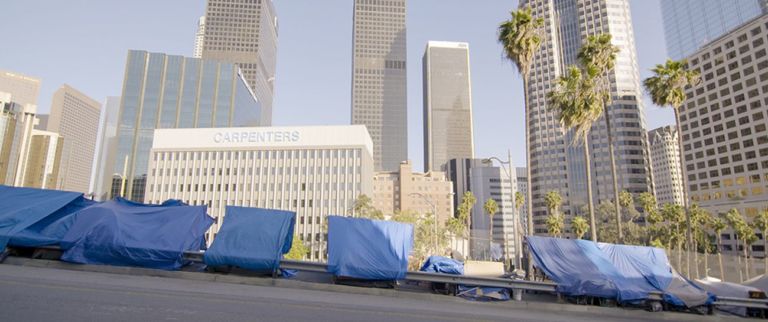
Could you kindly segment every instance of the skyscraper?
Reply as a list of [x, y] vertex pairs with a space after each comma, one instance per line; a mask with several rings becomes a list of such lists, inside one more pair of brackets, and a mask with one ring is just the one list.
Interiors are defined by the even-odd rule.
[[201, 16], [198, 20], [198, 28], [195, 35], [195, 40], [193, 56], [195, 58], [201, 58], [203, 49], [205, 30], [205, 16]]
[[110, 197], [122, 195], [131, 200], [143, 202], [154, 130], [158, 128], [199, 128], [251, 126], [259, 124], [260, 107], [257, 101], [236, 65], [218, 61], [131, 50], [128, 54], [118, 120], [117, 145], [110, 148], [110, 153], [114, 153], [114, 157], [108, 157], [115, 162], [104, 168], [104, 174], [113, 176]]
[[22, 105], [15, 102], [11, 93], [0, 92], [0, 184], [18, 186], [22, 186], [24, 182], [25, 169], [27, 162], [32, 135], [33, 128], [36, 121], [35, 115], [36, 111], [36, 105], [28, 104]]
[[101, 111], [99, 121], [99, 126], [96, 139], [96, 145], [93, 160], [91, 180], [89, 186], [89, 193], [92, 193], [94, 199], [99, 201], [106, 200], [110, 192], [109, 186], [112, 173], [106, 173], [109, 168], [115, 163], [115, 159], [110, 159], [110, 157], [114, 158], [114, 153], [109, 153], [111, 147], [115, 146], [117, 138], [117, 129], [118, 117], [120, 106], [120, 97], [109, 96], [106, 100], [104, 107]]
[[669, 203], [674, 204], [683, 205], [684, 195], [684, 187], [681, 166], [680, 152], [679, 148], [677, 132], [675, 126], [664, 126], [650, 131], [648, 135], [651, 155], [655, 191], [658, 204], [661, 205]]
[[22, 186], [27, 187], [47, 189], [53, 189], [57, 187], [57, 181], [59, 177], [60, 164], [64, 142], [63, 137], [57, 133], [32, 129], [30, 144], [23, 182]]
[[[492, 247], [490, 242], [499, 246], [501, 251], [500, 255], [507, 261], [515, 258], [515, 221], [514, 197], [516, 190], [516, 182], [510, 182], [504, 169], [488, 164], [484, 166], [470, 168], [470, 180], [473, 192], [477, 200], [472, 209], [471, 215], [470, 246], [470, 257], [478, 259], [496, 259], [488, 252]], [[484, 208], [484, 204], [488, 199], [493, 199], [497, 203], [498, 209], [492, 220]], [[493, 236], [489, 236], [492, 230]]]
[[63, 190], [88, 193], [89, 184], [99, 122], [99, 116], [101, 108], [100, 103], [68, 85], [65, 84], [54, 93], [52, 102], [51, 111], [48, 121], [47, 130], [59, 134], [64, 137], [64, 142], [56, 188]]
[[[558, 190], [565, 201], [562, 209], [567, 219], [576, 214], [584, 214], [583, 208], [587, 203], [584, 148], [580, 143], [572, 143], [572, 135], [559, 124], [556, 113], [548, 107], [546, 96], [553, 88], [553, 80], [563, 74], [569, 64], [577, 64], [577, 52], [588, 36], [611, 32], [613, 45], [619, 46], [615, 68], [610, 72], [609, 79], [611, 88], [612, 104], [607, 107], [613, 132], [619, 189], [635, 193], [651, 191], [650, 166], [639, 78], [630, 10], [628, 0], [522, 0], [520, 6], [530, 6], [535, 17], [544, 19], [543, 42], [534, 57], [527, 91], [529, 108], [527, 118], [530, 125], [529, 139], [531, 162], [531, 184], [535, 233], [546, 233], [544, 219], [547, 214], [543, 196], [549, 191]], [[589, 151], [591, 155], [594, 197], [593, 204], [613, 199], [613, 185], [608, 148], [607, 132], [604, 118], [600, 118], [593, 126], [589, 138]]]
[[401, 162], [407, 160], [406, 55], [406, 0], [354, 0], [353, 33], [352, 94], [351, 124], [362, 124], [366, 126], [374, 142], [374, 150], [375, 170], [380, 171], [398, 171]]
[[234, 63], [239, 66], [250, 87], [261, 104], [260, 125], [272, 125], [272, 110], [274, 87], [278, 30], [277, 18], [272, 0], [208, 0], [204, 20], [204, 32], [201, 58]]
[[14, 103], [23, 106], [28, 104], [37, 105], [37, 99], [39, 94], [39, 90], [41, 82], [39, 79], [9, 71], [0, 70], [0, 91], [12, 95]]
[[423, 57], [424, 117], [424, 166], [425, 172], [434, 171], [447, 171], [446, 166], [451, 159], [466, 158], [474, 158], [473, 136], [471, 87], [468, 43], [429, 41]]
[[766, 11], [768, 1], [764, 0], [677, 0], [673, 1], [660, 1], [667, 50], [670, 58], [677, 60], [687, 57], [695, 52], [703, 45], [719, 37], [729, 31], [759, 15]]

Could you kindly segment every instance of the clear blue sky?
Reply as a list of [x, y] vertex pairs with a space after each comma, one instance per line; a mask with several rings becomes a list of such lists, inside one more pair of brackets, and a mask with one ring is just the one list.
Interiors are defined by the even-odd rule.
[[[120, 95], [127, 49], [136, 49], [191, 56], [198, 17], [204, 13], [205, 0], [101, 0], [17, 0], [0, 3], [0, 37], [4, 44], [0, 54], [0, 68], [43, 79], [38, 103], [41, 114], [49, 111], [52, 93], [65, 82], [102, 102], [107, 96]], [[495, 36], [496, 25], [508, 17], [508, 11], [517, 7], [517, 0], [411, 0], [408, 9], [408, 93], [409, 155], [418, 170], [422, 168], [422, 90], [421, 59], [427, 40], [465, 41], [470, 44], [476, 156], [505, 156], [508, 147], [517, 166], [524, 166], [525, 161], [521, 81], [512, 66], [503, 60]], [[273, 124], [281, 125], [348, 124], [350, 120], [350, 104], [352, 0], [275, 0], [279, 23], [278, 59]], [[667, 58], [658, 0], [630, 0], [641, 76], [647, 77], [649, 68]], [[645, 112], [648, 129], [673, 123], [671, 111], [659, 109], [646, 100]]]

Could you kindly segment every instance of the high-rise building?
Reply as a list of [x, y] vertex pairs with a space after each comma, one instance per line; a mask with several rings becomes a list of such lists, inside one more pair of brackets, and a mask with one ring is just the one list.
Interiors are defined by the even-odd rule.
[[99, 122], [99, 115], [101, 108], [100, 103], [68, 85], [65, 84], [54, 93], [52, 103], [50, 116], [48, 120], [47, 130], [59, 134], [64, 137], [64, 143], [56, 189], [88, 193], [89, 184]]
[[195, 58], [202, 58], [205, 30], [205, 16], [201, 16], [198, 20], [198, 28], [195, 35], [195, 40], [193, 56]]
[[154, 131], [159, 128], [200, 128], [253, 126], [259, 124], [260, 110], [259, 104], [236, 65], [224, 62], [132, 50], [128, 54], [118, 120], [117, 144], [109, 149], [114, 156], [109, 158], [115, 161], [104, 169], [104, 175], [112, 176], [110, 197], [121, 195], [135, 201], [144, 201], [147, 172]]
[[471, 89], [469, 54], [468, 43], [454, 42], [429, 41], [423, 57], [424, 117], [424, 171], [447, 171], [446, 166], [451, 159], [474, 158]]
[[[502, 168], [489, 165], [470, 168], [470, 176], [472, 191], [477, 200], [471, 211], [470, 248], [470, 257], [477, 259], [497, 259], [492, 256], [490, 241], [499, 247], [501, 259], [509, 260], [515, 257], [515, 232], [514, 223], [515, 217], [514, 198], [516, 183], [509, 181], [507, 174]], [[499, 210], [494, 214], [493, 219], [484, 211], [484, 203], [490, 199], [495, 200]], [[493, 233], [491, 239], [491, 228]]]
[[422, 215], [435, 213], [439, 222], [443, 223], [454, 215], [452, 183], [446, 179], [444, 172], [417, 173], [412, 171], [412, 165], [409, 161], [405, 161], [400, 164], [398, 171], [386, 172], [377, 172], [374, 177], [374, 185], [372, 203], [375, 208], [382, 211], [386, 215], [390, 215], [400, 211], [412, 211]]
[[278, 31], [278, 25], [273, 0], [208, 0], [204, 20], [204, 37], [201, 57], [205, 59], [222, 61], [237, 64], [241, 69], [245, 79], [259, 101], [261, 105], [259, 120], [263, 126], [272, 124], [272, 109], [276, 66]]
[[[679, 110], [683, 143], [684, 173], [687, 178], [690, 200], [714, 214], [723, 213], [735, 208], [750, 221], [760, 211], [764, 210], [768, 201], [766, 186], [768, 179], [768, 134], [766, 130], [768, 113], [768, 34], [768, 15], [762, 15], [703, 46], [688, 58], [689, 68], [700, 73], [701, 83], [686, 90], [687, 98]], [[736, 251], [735, 238], [731, 232], [724, 232], [723, 251]], [[762, 241], [752, 246], [757, 256], [762, 256]]]
[[29, 149], [32, 137], [32, 133], [36, 120], [35, 116], [36, 110], [36, 105], [28, 104], [23, 105], [16, 103], [10, 93], [0, 92], [0, 184], [16, 186], [22, 186], [24, 182], [24, 175], [26, 172], [27, 159], [29, 155]]
[[118, 117], [120, 106], [120, 97], [108, 96], [106, 102], [100, 113], [96, 142], [91, 173], [91, 178], [88, 192], [93, 195], [93, 199], [101, 201], [106, 200], [110, 192], [110, 185], [112, 177], [112, 173], [107, 173], [106, 169], [112, 166], [115, 162], [114, 157], [114, 153], [110, 153], [110, 148], [116, 146], [117, 136]]
[[246, 128], [157, 129], [152, 149], [146, 202], [159, 203], [170, 198], [182, 200], [191, 205], [206, 205], [215, 221], [208, 233], [207, 241], [211, 242], [224, 221], [226, 205], [277, 209], [295, 211], [297, 215], [295, 233], [310, 249], [309, 260], [325, 259], [327, 236], [323, 228], [328, 215], [352, 215], [355, 199], [362, 194], [371, 195], [373, 174], [372, 142], [365, 127], [357, 126], [260, 127]]
[[353, 31], [352, 94], [351, 124], [362, 124], [366, 126], [374, 142], [374, 155], [376, 171], [398, 171], [401, 162], [407, 160], [407, 142], [406, 51], [406, 0], [354, 0]]
[[37, 119], [38, 121], [34, 128], [34, 129], [44, 131], [46, 131], [48, 126], [49, 114], [36, 114]]
[[24, 187], [48, 189], [53, 189], [57, 187], [57, 181], [59, 177], [60, 165], [64, 142], [64, 138], [57, 133], [33, 129], [30, 144], [23, 182]]
[[684, 187], [681, 167], [681, 163], [677, 132], [675, 126], [665, 126], [652, 130], [648, 133], [652, 164], [654, 185], [658, 205], [663, 205], [668, 203], [672, 204], [683, 205], [684, 198]]
[[37, 98], [38, 98], [41, 81], [36, 78], [4, 70], [0, 70], [0, 91], [12, 95], [14, 102], [20, 106], [24, 106], [28, 104], [33, 105], [37, 105]]
[[453, 192], [455, 197], [453, 203], [454, 209], [458, 209], [461, 200], [464, 193], [472, 190], [470, 178], [470, 170], [477, 167], [482, 167], [491, 166], [491, 164], [482, 159], [468, 158], [459, 158], [457, 159], [452, 159], [447, 163], [446, 170], [446, 175], [449, 181], [453, 182]]
[[[554, 89], [553, 80], [563, 74], [569, 66], [577, 63], [577, 52], [588, 36], [609, 33], [613, 36], [611, 42], [621, 50], [616, 56], [616, 66], [609, 74], [612, 102], [605, 111], [610, 117], [615, 153], [619, 189], [635, 193], [652, 191], [651, 175], [638, 69], [629, 2], [624, 0], [524, 0], [519, 4], [531, 7], [534, 17], [544, 19], [543, 41], [533, 60], [528, 87], [528, 108], [529, 136], [532, 195], [535, 232], [541, 234], [547, 233], [544, 222], [547, 214], [544, 196], [548, 191], [559, 191], [565, 201], [562, 208], [567, 223], [573, 215], [584, 214], [583, 208], [587, 205], [587, 184], [583, 144], [579, 142], [573, 143], [571, 132], [563, 129], [558, 121], [556, 112], [549, 108], [547, 101], [547, 93]], [[607, 131], [604, 118], [600, 118], [594, 124], [588, 137], [588, 146], [591, 157], [592, 180], [594, 193], [593, 204], [614, 199], [613, 182], [610, 163]]]
[[768, 1], [764, 0], [677, 0], [673, 1], [660, 1], [667, 51], [670, 58], [677, 60], [685, 58], [697, 51], [703, 45], [718, 38], [727, 32], [761, 14], [766, 12]]

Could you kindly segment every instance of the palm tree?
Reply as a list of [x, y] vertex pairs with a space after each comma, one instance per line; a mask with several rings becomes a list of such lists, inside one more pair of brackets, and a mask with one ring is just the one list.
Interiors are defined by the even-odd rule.
[[611, 130], [610, 113], [606, 110], [610, 102], [610, 88], [608, 80], [608, 74], [615, 67], [616, 55], [620, 50], [617, 46], [611, 44], [611, 34], [590, 35], [580, 49], [577, 57], [584, 70], [600, 84], [594, 88], [597, 92], [598, 96], [602, 97], [602, 112], [606, 125], [612, 176], [613, 181], [614, 203], [616, 210], [616, 219], [619, 243], [623, 242], [623, 237], [618, 179], [616, 165], [612, 132]]
[[[680, 120], [679, 110], [686, 98], [685, 89], [688, 86], [695, 86], [700, 80], [698, 71], [692, 70], [688, 70], [688, 64], [686, 59], [678, 61], [668, 59], [664, 65], [658, 64], [652, 70], [654, 75], [644, 80], [643, 84], [646, 90], [650, 95], [653, 103], [659, 106], [669, 106], [673, 108], [675, 117], [679, 152], [683, 153], [682, 134]], [[684, 160], [682, 154], [680, 159], [684, 189], [683, 207], [687, 209], [689, 202], [687, 192], [688, 182]], [[688, 227], [686, 231], [689, 250], [692, 243], [690, 217], [686, 212], [686, 219]]]
[[692, 204], [689, 210], [689, 214], [692, 226], [694, 239], [693, 237], [693, 247], [688, 250], [690, 253], [691, 249], [694, 253], [695, 273], [696, 278], [700, 278], [700, 275], [698, 263], [698, 237], [702, 232], [701, 228], [704, 226], [706, 218], [706, 210], [700, 207], [696, 204]]
[[[753, 222], [756, 228], [761, 232], [763, 241], [764, 250], [764, 254], [768, 253], [768, 210], [763, 210], [755, 217]], [[768, 256], [764, 256], [764, 274], [768, 276]]]
[[488, 198], [483, 206], [484, 210], [489, 217], [489, 255], [492, 249], [493, 237], [493, 219], [494, 215], [498, 212], [498, 205], [494, 199]]
[[678, 266], [682, 266], [682, 253], [683, 239], [685, 227], [684, 222], [685, 220], [684, 209], [680, 206], [676, 204], [671, 204], [667, 203], [662, 207], [661, 214], [665, 220], [669, 223], [668, 228], [668, 246], [671, 248], [674, 244], [677, 251], [677, 260]]
[[546, 204], [549, 211], [549, 216], [547, 219], [547, 225], [549, 233], [555, 237], [559, 237], [561, 235], [563, 226], [563, 220], [559, 214], [559, 209], [562, 204], [562, 198], [558, 191], [549, 191], [545, 196], [544, 200]]
[[576, 235], [577, 239], [582, 239], [584, 234], [586, 233], [589, 228], [588, 222], [587, 221], [584, 217], [580, 216], [575, 216], [571, 221], [571, 228], [574, 234]]
[[[734, 208], [726, 213], [725, 218], [731, 228], [737, 236], [737, 249], [739, 240], [745, 241], [747, 237], [748, 233], [746, 231], [745, 226], [748, 226], [744, 220], [742, 216], [737, 209]], [[741, 256], [736, 256], [738, 261], [740, 282], [744, 282], [744, 276], [742, 275], [741, 264]], [[745, 257], [745, 263], [746, 261], [746, 246], [743, 250]]]
[[720, 279], [724, 281], [724, 272], [721, 253], [722, 253], [722, 240], [721, 234], [724, 229], [727, 228], [727, 224], [723, 219], [719, 218], [714, 218], [711, 222], [710, 227], [716, 235], [717, 247], [717, 251], [720, 273]]
[[[524, 7], [517, 11], [510, 11], [511, 19], [499, 23], [498, 30], [498, 42], [503, 46], [503, 55], [515, 64], [523, 79], [525, 115], [525, 134], [527, 173], [528, 182], [527, 187], [528, 205], [527, 209], [528, 235], [533, 235], [533, 215], [531, 174], [531, 153], [529, 137], [529, 126], [528, 117], [530, 113], [528, 94], [528, 85], [530, 74], [530, 69], [535, 54], [539, 49], [543, 41], [542, 37], [544, 22], [543, 18], [533, 18], [531, 7]], [[533, 278], [533, 261], [529, 260], [528, 268], [529, 278]]]
[[558, 119], [563, 127], [572, 131], [572, 144], [577, 144], [581, 139], [584, 150], [585, 167], [587, 183], [587, 204], [590, 217], [590, 229], [592, 240], [597, 242], [597, 234], [596, 221], [593, 200], [591, 168], [591, 162], [588, 137], [592, 124], [601, 116], [603, 99], [594, 89], [594, 80], [575, 66], [570, 66], [564, 75], [556, 79], [556, 87], [547, 94], [550, 108], [558, 112]]
[[549, 234], [554, 237], [561, 237], [563, 226], [564, 228], [564, 222], [562, 217], [554, 214], [550, 214], [546, 219], [545, 223]]

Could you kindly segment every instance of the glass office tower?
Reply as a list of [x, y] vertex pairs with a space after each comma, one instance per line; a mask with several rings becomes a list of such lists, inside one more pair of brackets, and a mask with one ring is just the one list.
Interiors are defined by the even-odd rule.
[[260, 124], [261, 107], [238, 68], [232, 63], [131, 50], [128, 55], [120, 106], [116, 147], [109, 149], [114, 155], [114, 164], [104, 170], [111, 171], [112, 179], [111, 197], [122, 196], [130, 200], [143, 201], [150, 152], [154, 130], [158, 128], [198, 128], [254, 126]]

